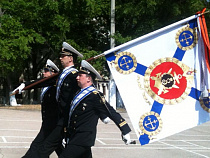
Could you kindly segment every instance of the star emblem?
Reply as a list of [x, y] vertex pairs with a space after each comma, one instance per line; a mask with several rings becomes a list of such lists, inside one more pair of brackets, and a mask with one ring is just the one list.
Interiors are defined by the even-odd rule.
[[159, 95], [163, 93], [164, 93], [164, 94], [169, 92], [169, 90], [167, 89], [177, 88], [178, 90], [179, 86], [175, 84], [177, 83], [180, 84], [179, 78], [180, 80], [182, 76], [181, 74], [177, 75], [175, 71], [173, 75], [172, 72], [172, 68], [170, 68], [167, 73], [163, 73], [161, 72], [156, 74], [156, 76], [151, 76], [151, 79], [155, 81], [154, 87], [158, 88], [159, 89], [158, 91], [158, 95]]

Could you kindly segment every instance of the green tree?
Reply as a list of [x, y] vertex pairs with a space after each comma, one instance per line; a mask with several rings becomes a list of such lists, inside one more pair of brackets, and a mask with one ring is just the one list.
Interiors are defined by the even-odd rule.
[[[172, 0], [117, 0], [116, 3], [116, 32], [115, 36], [117, 45], [121, 44], [125, 42], [143, 35], [170, 24], [188, 17], [205, 8], [209, 9], [210, 3], [205, 0], [180, 0], [176, 1]], [[208, 21], [207, 26], [209, 26], [209, 22], [210, 18], [209, 14], [205, 15], [207, 23]]]
[[[104, 37], [107, 41], [107, 36], [103, 33], [107, 31], [101, 22], [105, 22], [103, 15], [105, 11], [108, 13], [106, 7], [108, 3], [102, 0], [97, 2], [88, 0], [81, 1], [69, 0], [56, 1], [50, 0], [13, 0], [9, 1], [1, 1], [0, 4], [2, 11], [0, 22], [1, 23], [0, 34], [1, 38], [0, 43], [1, 50], [0, 51], [1, 56], [0, 65], [1, 76], [7, 80], [9, 90], [13, 90], [13, 85], [18, 85], [18, 79], [21, 73], [24, 72], [24, 78], [27, 80], [36, 79], [47, 58], [51, 58], [53, 60], [58, 58], [59, 52], [63, 41], [67, 41], [74, 47], [88, 57], [89, 56], [97, 54], [97, 51], [100, 50], [103, 45]], [[36, 95], [34, 99], [36, 100]]]

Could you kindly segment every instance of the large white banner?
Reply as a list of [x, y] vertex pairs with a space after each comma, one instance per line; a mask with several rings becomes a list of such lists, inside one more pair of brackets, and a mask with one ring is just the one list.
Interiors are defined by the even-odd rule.
[[135, 131], [139, 139], [141, 145], [147, 144], [201, 124], [210, 120], [209, 109], [209, 104], [208, 91], [207, 96], [202, 94], [208, 90], [208, 79], [209, 73], [206, 68], [203, 49], [202, 40], [199, 29], [199, 24], [197, 21], [197, 16], [195, 15], [138, 38], [136, 39], [104, 52], [106, 58], [110, 69], [119, 91]]

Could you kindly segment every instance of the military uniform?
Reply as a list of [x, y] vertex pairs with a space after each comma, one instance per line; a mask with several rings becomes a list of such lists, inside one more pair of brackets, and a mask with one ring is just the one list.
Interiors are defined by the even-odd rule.
[[[68, 66], [70, 67], [65, 67], [63, 71], [59, 75], [56, 86], [56, 97], [55, 97], [58, 103], [58, 109], [59, 113], [58, 120], [56, 127], [52, 132], [45, 140], [43, 144], [39, 147], [39, 152], [34, 154], [34, 158], [47, 158], [56, 148], [58, 146], [63, 143], [62, 142], [63, 138], [65, 138], [65, 129], [67, 125], [68, 121], [68, 117], [70, 105], [71, 102], [75, 93], [77, 92], [79, 88], [76, 79], [78, 70], [73, 66]], [[72, 56], [75, 58], [78, 56], [83, 57], [79, 52], [72, 47], [72, 46], [65, 42], [63, 42], [63, 46], [62, 50], [61, 55]]]
[[[50, 134], [55, 128], [58, 120], [58, 105], [56, 99], [55, 101], [56, 87], [54, 86], [43, 88], [45, 91], [42, 97], [41, 104], [42, 123], [41, 128], [38, 134], [31, 144], [29, 149], [25, 155], [22, 157], [24, 158], [28, 157], [31, 158], [31, 154], [36, 151], [43, 142]], [[61, 145], [55, 150], [58, 155], [61, 153], [62, 149], [62, 145]]]
[[[60, 119], [58, 123], [58, 125], [63, 125], [61, 126], [66, 127], [68, 122], [69, 112], [70, 104], [75, 94], [79, 89], [76, 79], [77, 75], [77, 70], [73, 67], [72, 67], [73, 69], [63, 80], [62, 84], [60, 85], [60, 89], [57, 95], [57, 99], [59, 107], [59, 115]], [[58, 78], [58, 81], [62, 79]], [[57, 90], [58, 88], [58, 82], [57, 84]]]
[[[69, 120], [68, 132], [69, 136], [69, 142], [66, 149], [64, 150], [60, 156], [60, 158], [66, 157], [82, 157], [82, 156], [86, 158], [91, 157], [91, 146], [94, 146], [95, 141], [96, 137], [96, 130], [100, 114], [103, 114], [109, 117], [114, 121], [117, 126], [118, 126], [122, 133], [124, 135], [130, 132], [131, 130], [126, 122], [121, 116], [121, 115], [114, 110], [103, 98], [103, 94], [98, 92], [94, 90], [94, 91], [90, 93], [90, 94], [80, 101], [78, 105], [73, 110], [72, 108], [72, 113]], [[81, 152], [81, 148], [75, 148], [75, 146], [81, 146], [84, 148], [86, 148], [87, 154], [85, 154]], [[83, 154], [81, 155], [78, 154]]]
[[[38, 148], [51, 133], [55, 128], [57, 124], [58, 118], [58, 105], [55, 97], [56, 95], [56, 88], [55, 84], [56, 82], [55, 78], [52, 78], [48, 84], [44, 83], [37, 84], [31, 87], [30, 89], [40, 88], [47, 85], [53, 85], [42, 88], [40, 99], [41, 97], [41, 108], [42, 124], [39, 132], [36, 137], [32, 142], [29, 149], [23, 157], [24, 158], [31, 158], [34, 152], [37, 152]], [[49, 71], [59, 71], [59, 70], [55, 64], [53, 63], [48, 59], [47, 61], [47, 65], [45, 65], [49, 67], [45, 68]], [[63, 148], [61, 144], [60, 146], [57, 147], [56, 152], [59, 155], [61, 152]], [[24, 83], [26, 87], [27, 86], [30, 85], [35, 82], [38, 82], [40, 79], [37, 80], [32, 82], [26, 82]]]
[[121, 131], [123, 138], [126, 138], [131, 130], [127, 123], [121, 116], [121, 115], [114, 110], [105, 99], [102, 93], [101, 93], [92, 85], [96, 77], [101, 80], [100, 74], [96, 71], [94, 67], [84, 60], [82, 60], [80, 69], [77, 78], [78, 85], [82, 88], [81, 89], [72, 100], [71, 107], [69, 112], [68, 131], [68, 141], [67, 146], [63, 151], [59, 157], [60, 158], [92, 158], [91, 146], [94, 146], [96, 137], [97, 125], [101, 114], [105, 115], [112, 119]]

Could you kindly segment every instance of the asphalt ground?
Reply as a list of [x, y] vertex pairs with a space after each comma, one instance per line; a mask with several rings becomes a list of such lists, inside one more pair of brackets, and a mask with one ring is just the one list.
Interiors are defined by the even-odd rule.
[[[166, 138], [147, 145], [141, 146], [138, 142], [137, 138], [133, 130], [131, 133], [131, 138], [137, 140], [137, 145], [125, 145], [121, 139], [121, 135], [119, 130], [116, 126], [112, 121], [108, 124], [103, 124], [100, 120], [98, 126], [97, 138], [94, 147], [92, 147], [93, 158], [138, 158], [142, 157], [147, 158], [152, 158], [156, 157], [161, 158], [206, 158], [210, 157], [210, 122], [205, 123], [201, 125]], [[41, 114], [39, 110], [29, 110], [18, 108], [14, 109], [8, 108], [9, 109], [0, 108], [0, 158], [19, 158], [25, 154], [29, 147], [32, 141], [38, 132], [40, 128], [41, 122]], [[129, 118], [126, 112], [119, 112], [126, 120], [132, 128]], [[55, 153], [51, 154], [50, 158], [55, 158], [57, 157]]]

